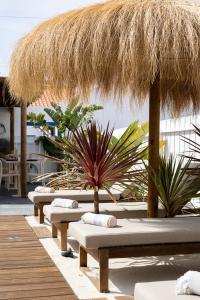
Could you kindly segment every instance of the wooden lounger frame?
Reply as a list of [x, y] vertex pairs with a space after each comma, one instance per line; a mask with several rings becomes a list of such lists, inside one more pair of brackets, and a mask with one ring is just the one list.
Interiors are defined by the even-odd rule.
[[[44, 223], [44, 218], [45, 216], [43, 211], [43, 207], [46, 205], [50, 205], [52, 201], [46, 202], [41, 202], [43, 201], [36, 203], [34, 203], [34, 216], [38, 217], [39, 219], [39, 223], [42, 224]], [[101, 200], [101, 203], [112, 203], [112, 201], [110, 200]], [[90, 203], [94, 204], [93, 203], [92, 201], [88, 201], [84, 200], [79, 203]], [[120, 197], [121, 198], [117, 201], [124, 202], [122, 201], [129, 202], [130, 200], [130, 199], [125, 201], [124, 199]]]
[[99, 291], [104, 293], [109, 292], [108, 282], [109, 274], [109, 259], [114, 258], [140, 257], [145, 256], [155, 256], [170, 255], [187, 254], [200, 253], [200, 242], [193, 242], [187, 243], [180, 243], [158, 244], [139, 245], [127, 246], [121, 246], [100, 248], [95, 250], [87, 249], [80, 245], [79, 250], [80, 248], [80, 267], [87, 267], [87, 255], [88, 253], [92, 255], [96, 258], [99, 263]]
[[[45, 216], [43, 211], [43, 207], [46, 205], [50, 205], [51, 203], [51, 201], [47, 202], [39, 202], [34, 204], [34, 216], [38, 217], [39, 219], [39, 223], [42, 224], [44, 223], [44, 218]], [[81, 203], [92, 203], [93, 205], [93, 202], [89, 201], [81, 201]], [[108, 201], [104, 200], [106, 201], [101, 201], [101, 203], [108, 203], [112, 201]], [[119, 200], [122, 201], [122, 199]]]
[[52, 227], [52, 238], [58, 238], [58, 230], [60, 233], [60, 240], [58, 239], [60, 245], [60, 249], [63, 251], [65, 251], [67, 250], [67, 246], [68, 230], [68, 226], [69, 222], [61, 222], [57, 223], [51, 223]]
[[39, 203], [34, 203], [34, 216], [38, 217], [39, 219], [39, 223], [42, 224], [44, 223], [44, 215], [43, 208], [45, 205], [49, 205], [52, 203], [50, 202], [37, 202]]
[[[59, 245], [60, 243], [60, 248], [62, 251], [66, 251], [67, 249], [67, 244], [68, 230], [68, 226], [69, 222], [59, 222], [55, 223], [51, 222], [52, 232], [52, 238], [58, 238], [58, 230], [60, 233], [60, 239], [58, 239]], [[36, 204], [34, 204], [34, 216], [39, 217], [39, 222], [40, 224], [44, 223], [44, 215], [43, 208], [46, 204], [47, 205], [51, 204], [51, 202], [47, 203], [48, 202], [40, 202]]]
[[[69, 223], [73, 222], [77, 222], [78, 220], [79, 219], [72, 221], [68, 221], [54, 222], [50, 221], [52, 229], [52, 238], [58, 238], [58, 244], [59, 244], [60, 248], [62, 251], [66, 251], [67, 249], [68, 230]], [[43, 206], [39, 209], [41, 209], [40, 214], [40, 221], [41, 219], [41, 215], [43, 212]], [[59, 239], [58, 237], [58, 233], [59, 232], [60, 237]], [[44, 223], [44, 218], [43, 221]], [[84, 201], [83, 203], [85, 203]], [[44, 217], [44, 214], [43, 215]]]

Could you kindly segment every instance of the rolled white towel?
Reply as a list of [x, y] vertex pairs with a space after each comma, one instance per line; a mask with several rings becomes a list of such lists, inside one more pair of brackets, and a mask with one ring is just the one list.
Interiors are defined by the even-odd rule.
[[56, 198], [52, 201], [51, 206], [58, 207], [71, 208], [73, 209], [78, 208], [79, 205], [77, 201], [75, 200], [60, 198]]
[[40, 186], [39, 186], [35, 188], [35, 192], [42, 193], [54, 193], [55, 191], [55, 189], [50, 187]]
[[188, 285], [188, 275], [186, 272], [184, 275], [177, 279], [176, 286], [176, 294], [179, 295], [190, 294], [189, 288]]
[[81, 219], [84, 222], [82, 223], [89, 224], [99, 226], [111, 228], [112, 227], [116, 227], [117, 225], [117, 219], [113, 216], [112, 215], [98, 214], [90, 213], [88, 212], [83, 215]]
[[200, 295], [200, 272], [194, 271], [189, 271], [187, 272], [177, 280], [176, 289], [176, 293], [177, 295], [190, 294]]
[[192, 294], [199, 295], [200, 297], [200, 272], [194, 271], [190, 271], [191, 275], [190, 273], [189, 280], [189, 287]]

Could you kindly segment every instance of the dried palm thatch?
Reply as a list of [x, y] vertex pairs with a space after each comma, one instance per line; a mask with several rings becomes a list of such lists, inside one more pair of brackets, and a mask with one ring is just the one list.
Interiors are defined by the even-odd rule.
[[163, 106], [176, 113], [192, 105], [195, 111], [200, 108], [200, 3], [183, 0], [114, 0], [67, 13], [46, 21], [22, 39], [17, 46], [12, 57], [9, 79], [11, 92], [22, 101], [33, 101], [44, 93], [47, 89], [59, 97], [71, 99], [77, 94], [86, 99], [94, 87], [104, 96], [113, 93], [121, 99], [126, 92], [131, 92], [132, 99], [137, 99], [140, 103], [149, 94], [149, 87], [159, 72], [161, 91], [161, 101]]

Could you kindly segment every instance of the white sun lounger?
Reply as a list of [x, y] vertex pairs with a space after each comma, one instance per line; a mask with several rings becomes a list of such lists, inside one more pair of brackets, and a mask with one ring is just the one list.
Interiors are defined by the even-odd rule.
[[[51, 222], [52, 228], [52, 237], [57, 239], [57, 232], [60, 231], [60, 238], [61, 236], [60, 244], [61, 250], [67, 250], [67, 242], [68, 226], [70, 222], [79, 221], [82, 215], [87, 212], [94, 212], [94, 203], [80, 203], [78, 209], [72, 209], [60, 207], [54, 207], [50, 205], [45, 205], [43, 209], [44, 214], [47, 219]], [[108, 214], [113, 215], [117, 218], [121, 219], [122, 218], [132, 218], [137, 217], [142, 218], [146, 217], [147, 203], [143, 202], [123, 202], [119, 203], [100, 203], [100, 213]], [[159, 212], [160, 216], [164, 213], [160, 208]]]
[[99, 262], [100, 273], [99, 288], [101, 292], [108, 292], [108, 276], [109, 272], [108, 263], [110, 258], [134, 257], [147, 256], [153, 256], [170, 255], [196, 253], [200, 253], [200, 222], [199, 217], [176, 217], [178, 218], [138, 219], [126, 219], [118, 220], [118, 226], [114, 228], [106, 228], [92, 225], [84, 224], [80, 222], [70, 223], [69, 226], [69, 234], [74, 237], [79, 242], [80, 248], [80, 267], [87, 267], [87, 253], [91, 253]]
[[[94, 200], [94, 191], [92, 190], [59, 190], [54, 193], [40, 193], [33, 191], [28, 193], [28, 198], [33, 202], [34, 206], [34, 216], [38, 216], [39, 213], [39, 220], [40, 224], [45, 222], [44, 221], [43, 206], [49, 204], [56, 198], [67, 198], [78, 201], [79, 202], [93, 202]], [[111, 199], [107, 191], [105, 190], [100, 190], [99, 193], [99, 201], [103, 202], [107, 201], [111, 201]], [[112, 193], [116, 200], [118, 201], [122, 195], [122, 192], [114, 189], [112, 189]]]
[[200, 300], [200, 296], [192, 295], [176, 295], [175, 291], [176, 281], [158, 281], [160, 282], [155, 282], [137, 283], [135, 286], [134, 296], [134, 300]]

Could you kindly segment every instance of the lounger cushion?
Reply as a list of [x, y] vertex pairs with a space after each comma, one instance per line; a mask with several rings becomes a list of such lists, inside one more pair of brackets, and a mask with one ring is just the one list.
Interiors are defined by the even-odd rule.
[[96, 249], [102, 247], [108, 247], [132, 245], [153, 244], [165, 243], [200, 242], [200, 217], [178, 217], [168, 219], [164, 218], [150, 219], [126, 219], [118, 220], [118, 227], [112, 228], [106, 228], [80, 223], [82, 222], [70, 223], [70, 235], [75, 237], [78, 242], [87, 249]]
[[138, 283], [136, 284], [134, 294], [134, 300], [199, 300], [200, 296], [188, 295], [176, 295], [175, 293], [175, 289], [176, 281], [162, 281], [160, 282], [156, 282]]
[[[47, 202], [47, 203], [51, 202], [56, 198], [69, 198], [73, 200], [82, 201], [94, 201], [94, 192], [91, 190], [60, 190], [53, 193], [40, 193], [33, 191], [28, 193], [28, 197], [32, 202], [36, 204], [42, 202]], [[99, 191], [99, 200], [102, 201], [106, 201], [111, 200], [107, 192], [108, 191], [101, 190], [103, 191]], [[120, 198], [120, 192], [119, 192], [115, 190], [113, 194], [117, 200], [121, 199]]]
[[[50, 205], [45, 205], [43, 209], [44, 214], [49, 221], [52, 222], [63, 222], [78, 221], [85, 212], [94, 212], [94, 204], [92, 203], [81, 203], [77, 209], [72, 209], [60, 207], [53, 207]], [[100, 206], [100, 212], [103, 213], [107, 214], [111, 214], [117, 217], [118, 218], [127, 218], [139, 216], [141, 217], [145, 217], [146, 215], [147, 204], [143, 202], [131, 203], [127, 203], [123, 202], [118, 204], [112, 203], [101, 203]]]

